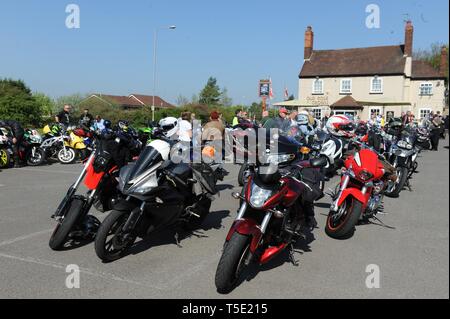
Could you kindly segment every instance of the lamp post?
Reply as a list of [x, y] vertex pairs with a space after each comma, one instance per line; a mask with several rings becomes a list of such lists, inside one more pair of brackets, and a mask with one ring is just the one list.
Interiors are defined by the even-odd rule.
[[167, 30], [165, 29], [172, 30], [176, 30], [176, 25], [172, 25], [167, 27], [157, 28], [154, 31], [154, 40], [153, 49], [154, 47], [153, 58], [154, 58], [153, 63], [154, 67], [153, 68], [153, 87], [152, 106], [151, 105], [152, 113], [152, 121], [154, 121], [155, 111], [155, 105], [156, 85], [156, 76], [157, 56], [157, 43], [158, 31], [161, 30]]

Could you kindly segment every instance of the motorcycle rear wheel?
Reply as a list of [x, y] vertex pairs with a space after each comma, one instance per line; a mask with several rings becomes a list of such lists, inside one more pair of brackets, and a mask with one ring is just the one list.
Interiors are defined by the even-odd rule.
[[234, 233], [229, 242], [225, 246], [216, 271], [215, 280], [215, 284], [218, 292], [222, 294], [226, 294], [232, 291], [236, 285], [245, 267], [245, 262], [250, 251], [250, 237], [238, 233]]
[[[129, 217], [130, 212], [126, 211], [119, 211], [113, 210], [105, 219], [99, 227], [95, 240], [95, 251], [98, 257], [104, 262], [111, 262], [121, 258], [134, 243], [137, 236], [133, 234], [123, 234], [122, 229]], [[125, 238], [124, 236], [129, 236]]]
[[354, 198], [349, 196], [340, 206], [338, 212], [342, 210], [343, 215], [336, 221], [334, 218], [337, 213], [333, 212], [329, 213], [326, 224], [325, 231], [330, 238], [341, 239], [346, 238], [351, 235], [354, 230], [357, 223], [360, 217], [363, 212], [363, 204]]
[[77, 198], [73, 198], [68, 208], [67, 212], [61, 222], [59, 222], [55, 228], [53, 233], [49, 241], [49, 245], [51, 249], [56, 251], [61, 250], [64, 246], [70, 233], [74, 228], [76, 224], [80, 219], [83, 212], [83, 208], [85, 203], [84, 200]]

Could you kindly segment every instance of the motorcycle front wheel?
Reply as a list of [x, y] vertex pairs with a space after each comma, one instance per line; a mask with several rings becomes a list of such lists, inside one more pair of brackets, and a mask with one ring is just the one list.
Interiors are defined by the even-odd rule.
[[26, 156], [27, 165], [32, 166], [38, 166], [42, 164], [45, 160], [45, 151], [42, 149], [38, 147], [33, 147], [33, 148], [29, 150]]
[[76, 153], [74, 149], [66, 147], [65, 149], [63, 148], [59, 150], [57, 156], [59, 161], [63, 164], [72, 164], [76, 159]]
[[349, 196], [341, 205], [336, 212], [330, 212], [327, 219], [325, 230], [328, 236], [336, 239], [340, 239], [345, 238], [351, 235], [360, 217], [363, 212], [363, 204], [354, 198]]
[[6, 149], [2, 148], [0, 150], [0, 168], [5, 168], [9, 166], [10, 162], [10, 155]]
[[392, 198], [396, 198], [399, 197], [400, 192], [402, 191], [406, 183], [408, 176], [408, 169], [405, 167], [398, 167], [397, 170], [397, 181], [391, 188], [391, 189], [386, 190], [385, 195]]
[[77, 198], [73, 198], [68, 208], [67, 212], [62, 220], [58, 222], [49, 241], [49, 245], [51, 249], [56, 251], [61, 250], [64, 246], [71, 231], [73, 231], [77, 223], [80, 219], [83, 212], [84, 204], [85, 204], [84, 200]]
[[229, 242], [225, 246], [216, 271], [215, 280], [215, 284], [218, 292], [222, 294], [226, 294], [232, 291], [237, 283], [245, 267], [245, 263], [249, 253], [250, 253], [250, 237], [238, 233], [234, 233]]
[[122, 229], [126, 223], [131, 213], [127, 211], [117, 211], [113, 210], [105, 219], [99, 227], [95, 240], [95, 251], [98, 257], [104, 262], [111, 262], [121, 258], [134, 243], [137, 236], [134, 234], [128, 233], [124, 233]]
[[243, 186], [247, 180], [249, 173], [248, 174], [249, 169], [249, 165], [247, 163], [243, 163], [240, 168], [238, 175], [238, 180], [239, 186]]

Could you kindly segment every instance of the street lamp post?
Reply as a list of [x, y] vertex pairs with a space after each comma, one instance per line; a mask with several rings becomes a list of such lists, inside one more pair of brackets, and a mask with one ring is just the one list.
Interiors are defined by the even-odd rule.
[[153, 50], [154, 48], [153, 57], [153, 63], [154, 67], [153, 68], [153, 87], [152, 106], [151, 105], [152, 112], [152, 121], [156, 120], [155, 119], [155, 105], [156, 85], [156, 76], [157, 56], [157, 43], [158, 31], [167, 29], [170, 30], [175, 30], [176, 26], [174, 25], [168, 26], [170, 27], [156, 28], [154, 31], [154, 37]]

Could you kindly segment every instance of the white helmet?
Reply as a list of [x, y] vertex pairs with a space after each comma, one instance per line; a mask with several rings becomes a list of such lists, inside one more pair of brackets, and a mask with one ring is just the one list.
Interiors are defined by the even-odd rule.
[[326, 127], [329, 133], [335, 136], [340, 137], [349, 137], [353, 136], [355, 129], [355, 127], [351, 120], [346, 116], [344, 115], [334, 115], [328, 119], [327, 124], [326, 122]]
[[170, 138], [176, 134], [178, 130], [178, 121], [176, 118], [172, 117], [167, 117], [160, 120], [159, 125], [163, 131], [163, 133], [166, 137]]
[[158, 151], [161, 156], [163, 160], [165, 160], [169, 159], [170, 149], [170, 144], [162, 140], [153, 140], [150, 144], [149, 142], [149, 146], [153, 147], [156, 151]]
[[296, 120], [298, 125], [308, 125], [309, 123], [309, 116], [306, 114], [300, 114], [298, 115]]

